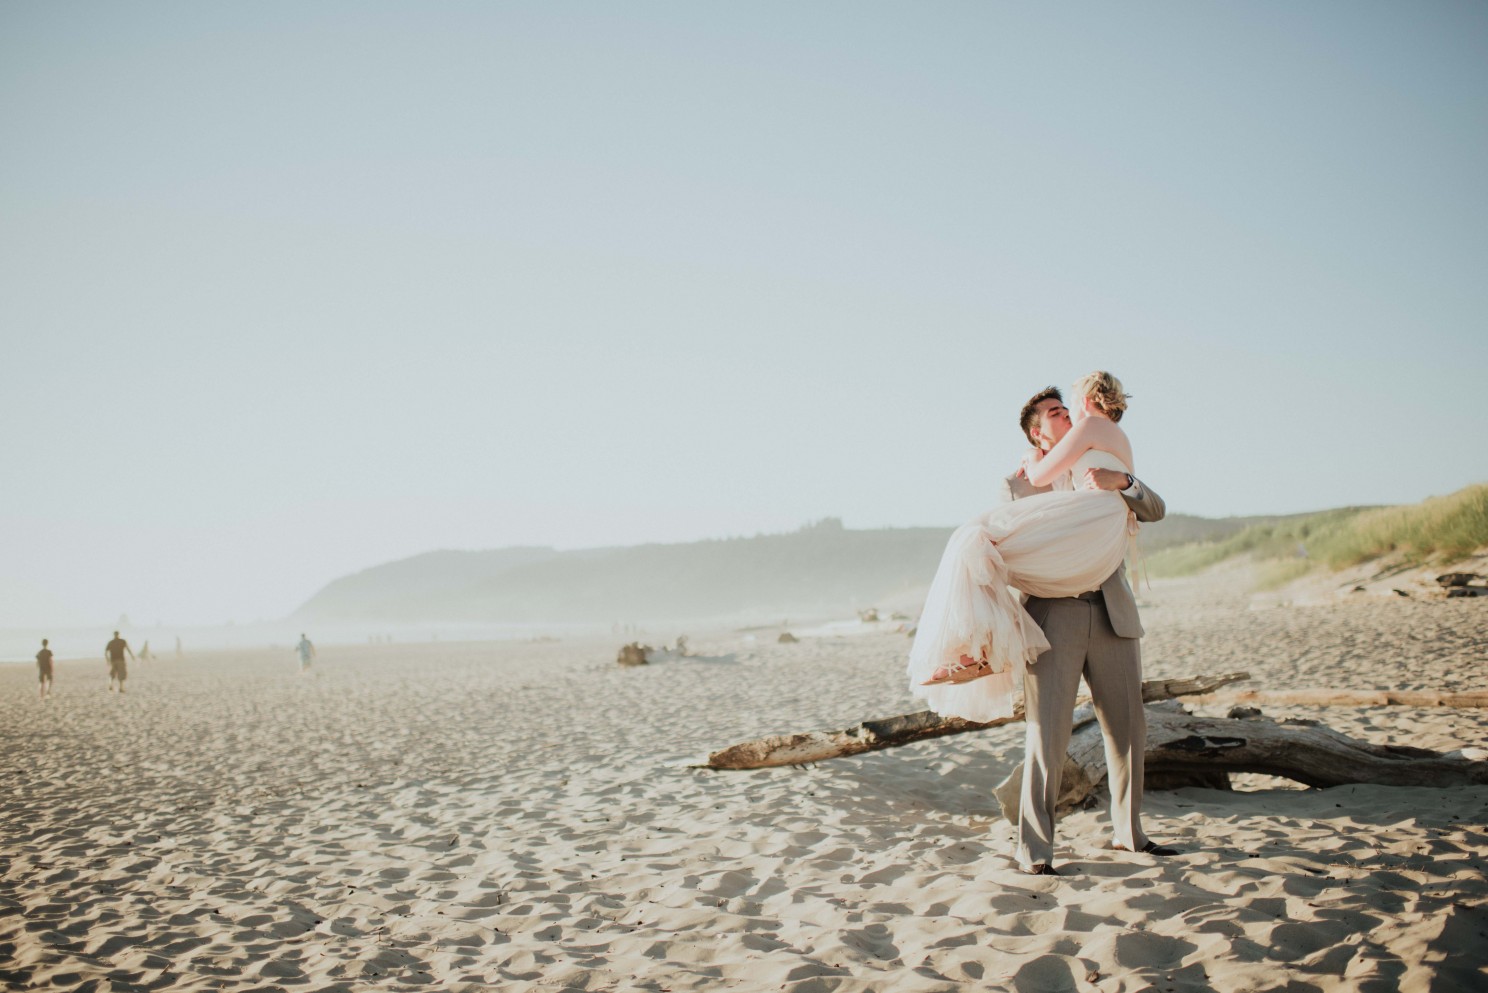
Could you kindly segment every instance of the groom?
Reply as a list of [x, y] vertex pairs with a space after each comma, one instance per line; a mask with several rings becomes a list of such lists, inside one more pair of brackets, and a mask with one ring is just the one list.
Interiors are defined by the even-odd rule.
[[[1017, 861], [1022, 872], [1038, 875], [1060, 875], [1053, 865], [1053, 839], [1063, 766], [1071, 734], [1072, 712], [1082, 674], [1088, 685], [1106, 745], [1114, 847], [1162, 856], [1178, 855], [1175, 850], [1158, 846], [1145, 837], [1140, 824], [1146, 725], [1141, 694], [1140, 625], [1136, 603], [1121, 566], [1098, 590], [1067, 598], [1029, 597], [1025, 606], [1052, 646], [1027, 668], [1024, 680], [1027, 732], [1018, 829]], [[1051, 386], [1032, 397], [1020, 412], [1020, 426], [1032, 444], [1046, 452], [1071, 429], [1071, 420], [1059, 390]], [[1156, 522], [1165, 516], [1163, 499], [1128, 473], [1099, 468], [1086, 470], [1086, 479], [1073, 481], [1077, 487], [1091, 484], [1101, 489], [1119, 491], [1140, 522]], [[1017, 499], [1051, 489], [1031, 485], [1021, 472], [1004, 479], [1005, 499]]]

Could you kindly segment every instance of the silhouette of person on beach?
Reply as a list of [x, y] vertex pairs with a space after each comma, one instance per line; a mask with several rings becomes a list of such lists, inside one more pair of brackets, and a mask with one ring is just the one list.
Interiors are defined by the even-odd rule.
[[114, 637], [106, 646], [105, 653], [109, 667], [109, 691], [113, 692], [117, 681], [117, 692], [125, 693], [125, 682], [127, 675], [126, 652], [130, 658], [135, 658], [134, 653], [128, 644], [126, 640], [122, 639], [118, 631], [114, 631]]
[[48, 639], [43, 639], [41, 649], [36, 656], [39, 674], [39, 697], [43, 702], [48, 698], [52, 689], [54, 677], [53, 653], [49, 648]]
[[300, 666], [300, 671], [302, 674], [308, 671], [311, 667], [312, 662], [315, 657], [315, 648], [306, 635], [302, 632], [301, 639], [296, 647], [299, 654]]
[[141, 649], [137, 656], [140, 661], [152, 660], [156, 657], [151, 653], [149, 646], [149, 641], [145, 640], [142, 645]]

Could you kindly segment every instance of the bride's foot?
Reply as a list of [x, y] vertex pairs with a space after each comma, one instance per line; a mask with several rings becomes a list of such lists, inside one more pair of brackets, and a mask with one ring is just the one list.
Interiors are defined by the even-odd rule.
[[929, 680], [922, 682], [923, 686], [939, 685], [949, 683], [955, 684], [969, 682], [992, 674], [991, 666], [987, 661], [974, 659], [969, 656], [961, 655], [956, 666], [941, 666], [936, 669]]

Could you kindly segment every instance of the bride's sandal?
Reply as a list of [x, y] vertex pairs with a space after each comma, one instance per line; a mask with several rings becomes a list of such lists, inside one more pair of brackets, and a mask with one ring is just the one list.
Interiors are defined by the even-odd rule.
[[951, 674], [951, 683], [962, 683], [969, 682], [992, 675], [993, 671], [988, 661], [982, 660], [961, 668]]
[[965, 683], [993, 674], [990, 664], [984, 660], [974, 660], [970, 656], [962, 655], [955, 666], [942, 666], [937, 668], [930, 679], [921, 683], [922, 686]]

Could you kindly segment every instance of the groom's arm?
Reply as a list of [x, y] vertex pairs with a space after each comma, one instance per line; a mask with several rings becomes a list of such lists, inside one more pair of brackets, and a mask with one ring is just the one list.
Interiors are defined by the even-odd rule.
[[1019, 472], [1002, 478], [999, 490], [999, 495], [1003, 503], [1041, 493], [1049, 492], [1052, 487], [1035, 487]]
[[1134, 477], [1120, 471], [1104, 469], [1092, 469], [1087, 471], [1097, 488], [1118, 491], [1140, 522], [1150, 523], [1162, 520], [1165, 515], [1165, 503], [1157, 493]]

